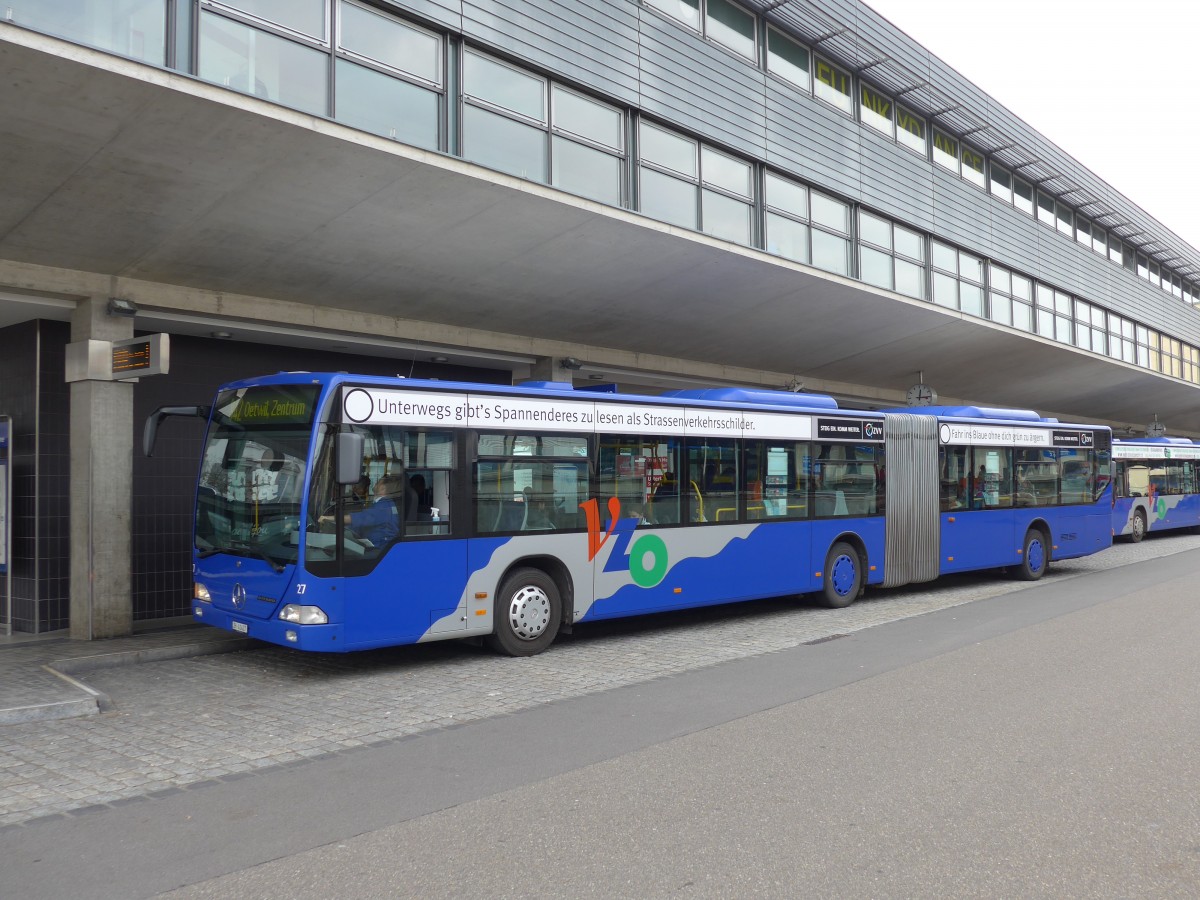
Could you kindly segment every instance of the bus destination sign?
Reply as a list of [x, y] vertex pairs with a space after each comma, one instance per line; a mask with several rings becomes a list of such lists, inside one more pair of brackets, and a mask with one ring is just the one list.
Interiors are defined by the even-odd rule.
[[278, 385], [267, 385], [240, 389], [218, 397], [217, 412], [232, 421], [244, 426], [259, 425], [308, 425], [312, 420], [319, 390], [318, 386]]

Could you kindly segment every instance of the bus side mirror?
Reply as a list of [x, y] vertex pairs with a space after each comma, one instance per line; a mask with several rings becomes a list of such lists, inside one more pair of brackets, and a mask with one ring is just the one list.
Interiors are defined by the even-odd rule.
[[335, 452], [336, 450], [335, 468], [336, 480], [338, 484], [345, 485], [357, 484], [361, 476], [365, 443], [364, 436], [360, 433], [343, 431], [336, 434]]

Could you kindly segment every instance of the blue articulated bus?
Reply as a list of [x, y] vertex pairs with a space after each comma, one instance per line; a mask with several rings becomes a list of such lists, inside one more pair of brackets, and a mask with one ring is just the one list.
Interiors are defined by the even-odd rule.
[[341, 651], [482, 635], [500, 652], [525, 656], [547, 648], [559, 631], [587, 621], [798, 593], [815, 593], [832, 608], [852, 603], [865, 588], [928, 581], [948, 572], [1006, 566], [1027, 580], [1041, 577], [1051, 560], [1095, 553], [1111, 544], [1110, 431], [1102, 426], [1061, 424], [1030, 412], [969, 407], [869, 412], [842, 410], [830, 396], [738, 389], [686, 390], [653, 397], [575, 390], [568, 384], [537, 382], [514, 387], [331, 374], [284, 373], [223, 386], [211, 407], [163, 407], [146, 421], [145, 452], [166, 415], [196, 415], [208, 418], [195, 507], [193, 616], [199, 622], [304, 650]]
[[1148, 532], [1200, 527], [1200, 447], [1187, 438], [1163, 437], [1130, 440], [1117, 438], [1113, 443], [1114, 485], [1113, 525], [1114, 534], [1134, 542], [1141, 541]]

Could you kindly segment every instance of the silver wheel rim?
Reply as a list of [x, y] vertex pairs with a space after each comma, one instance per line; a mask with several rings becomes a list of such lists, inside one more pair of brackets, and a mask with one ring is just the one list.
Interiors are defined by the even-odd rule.
[[534, 641], [544, 633], [549, 625], [551, 613], [551, 602], [548, 594], [542, 589], [533, 585], [525, 585], [514, 592], [509, 602], [508, 615], [509, 626], [516, 637], [524, 641]]
[[1143, 517], [1139, 514], [1135, 514], [1133, 525], [1133, 534], [1136, 539], [1140, 539], [1144, 534], [1146, 530]]

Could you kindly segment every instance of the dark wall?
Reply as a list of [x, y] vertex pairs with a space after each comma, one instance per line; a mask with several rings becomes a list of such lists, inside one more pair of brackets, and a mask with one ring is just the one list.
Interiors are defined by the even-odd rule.
[[282, 371], [346, 371], [370, 375], [397, 375], [508, 384], [511, 380], [508, 371], [476, 369], [230, 341], [171, 336], [170, 375], [143, 378], [135, 387], [134, 409], [135, 455], [133, 464], [132, 559], [133, 619], [155, 619], [188, 614], [191, 589], [191, 529], [195, 485], [205, 424], [198, 420], [174, 417], [166, 420], [159, 429], [154, 458], [141, 456], [142, 427], [147, 416], [162, 405], [209, 405], [220, 383]]
[[[64, 348], [69, 336], [69, 325], [60, 322], [32, 321], [0, 329], [0, 413], [12, 417], [12, 447], [11, 548], [13, 630], [21, 632], [40, 633], [67, 627], [69, 609], [69, 390], [64, 380]], [[5, 582], [0, 578], [0, 607], [4, 600]]]

